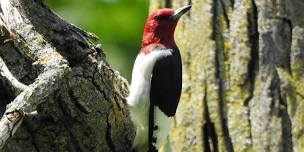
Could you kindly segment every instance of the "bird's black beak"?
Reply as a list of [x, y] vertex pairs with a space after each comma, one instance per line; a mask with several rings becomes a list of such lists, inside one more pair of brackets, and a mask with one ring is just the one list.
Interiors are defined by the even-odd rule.
[[185, 6], [174, 11], [174, 13], [171, 17], [170, 15], [170, 19], [174, 20], [178, 20], [180, 17], [191, 9], [192, 5], [189, 5]]

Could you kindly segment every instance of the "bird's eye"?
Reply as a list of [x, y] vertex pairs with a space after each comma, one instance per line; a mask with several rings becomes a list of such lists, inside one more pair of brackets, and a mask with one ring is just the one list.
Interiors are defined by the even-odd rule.
[[158, 21], [168, 19], [168, 16], [156, 16], [155, 19], [160, 20]]

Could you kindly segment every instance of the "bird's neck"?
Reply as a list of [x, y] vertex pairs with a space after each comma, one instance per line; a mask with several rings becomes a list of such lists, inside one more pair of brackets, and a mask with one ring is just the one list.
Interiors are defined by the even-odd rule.
[[174, 41], [174, 36], [168, 35], [167, 36], [163, 35], [161, 37], [153, 35], [153, 33], [146, 35], [143, 39], [141, 51], [142, 52], [146, 54], [150, 52], [151, 51], [153, 47], [157, 46], [161, 48], [175, 48], [176, 46], [175, 39]]

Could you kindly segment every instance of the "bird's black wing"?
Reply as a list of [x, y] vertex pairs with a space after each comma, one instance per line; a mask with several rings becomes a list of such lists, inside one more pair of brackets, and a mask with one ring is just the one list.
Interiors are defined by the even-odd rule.
[[159, 59], [157, 61], [154, 66], [152, 74], [151, 86], [150, 95], [150, 104], [156, 106], [164, 113], [168, 116], [170, 116], [170, 117], [175, 115], [178, 104], [180, 98], [182, 83], [182, 71], [181, 58], [178, 50], [176, 48], [176, 50], [172, 52], [172, 55], [166, 56]]
[[[153, 134], [154, 131], [163, 129], [165, 128], [157, 128], [161, 126], [155, 124], [156, 119], [162, 119], [156, 117], [155, 112], [155, 108], [158, 107], [167, 117], [171, 117], [175, 115], [178, 104], [180, 98], [182, 83], [182, 71], [181, 58], [178, 50], [177, 49], [174, 51], [172, 51], [172, 55], [164, 56], [157, 60], [153, 68], [152, 75], [151, 83], [150, 98], [149, 121], [149, 152], [157, 152], [157, 150], [153, 143], [156, 143], [157, 138]], [[163, 123], [171, 123], [169, 122], [160, 122]]]

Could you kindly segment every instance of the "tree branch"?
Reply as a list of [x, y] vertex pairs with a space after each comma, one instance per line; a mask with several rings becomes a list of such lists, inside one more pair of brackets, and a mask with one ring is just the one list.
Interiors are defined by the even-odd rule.
[[1, 0], [0, 3], [2, 11], [1, 17], [5, 25], [9, 31], [14, 31], [18, 36], [15, 44], [32, 58], [36, 60], [35, 64], [40, 64], [43, 68], [42, 73], [36, 78], [35, 82], [31, 84], [27, 87], [14, 78], [5, 65], [2, 59], [0, 61], [1, 75], [7, 78], [16, 89], [23, 90], [8, 106], [3, 116], [0, 121], [0, 148], [2, 148], [7, 140], [16, 130], [21, 123], [24, 115], [29, 114], [36, 110], [36, 108], [39, 104], [43, 103], [48, 96], [58, 88], [59, 83], [70, 70], [68, 63], [49, 42], [45, 40], [43, 36], [35, 30], [33, 25], [27, 17], [22, 15], [18, 9], [19, 1]]

